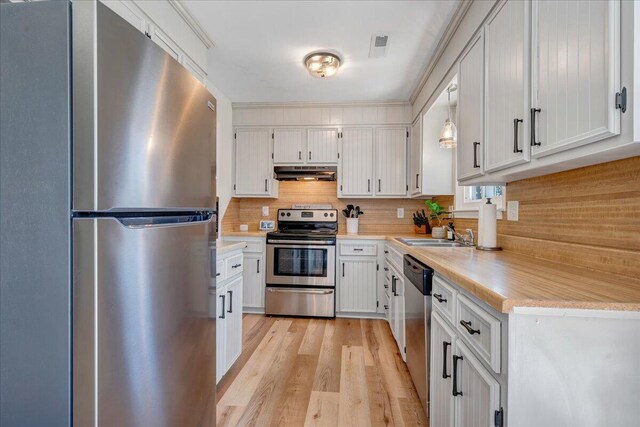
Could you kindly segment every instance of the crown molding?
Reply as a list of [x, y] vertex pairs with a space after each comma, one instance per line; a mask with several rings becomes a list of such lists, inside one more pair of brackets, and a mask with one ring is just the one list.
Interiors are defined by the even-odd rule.
[[305, 108], [350, 107], [385, 106], [412, 106], [408, 101], [393, 101], [366, 101], [344, 102], [306, 102], [302, 101], [288, 102], [236, 102], [232, 103], [232, 108], [237, 109], [266, 108]]
[[207, 49], [211, 48], [215, 46], [214, 42], [200, 24], [199, 22], [184, 5], [181, 0], [169, 0], [168, 2], [173, 8], [181, 17], [203, 43]]
[[417, 85], [412, 92], [409, 101], [412, 105], [413, 104], [424, 87], [433, 70], [440, 59], [471, 5], [473, 1], [465, 0], [461, 0], [451, 20], [442, 35], [439, 41], [433, 56], [432, 57], [424, 71]]

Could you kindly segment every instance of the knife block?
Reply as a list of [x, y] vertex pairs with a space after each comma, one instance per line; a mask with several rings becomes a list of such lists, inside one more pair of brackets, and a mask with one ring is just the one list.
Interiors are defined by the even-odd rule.
[[416, 234], [428, 234], [427, 227], [426, 225], [420, 226], [421, 227], [414, 225], [414, 230]]

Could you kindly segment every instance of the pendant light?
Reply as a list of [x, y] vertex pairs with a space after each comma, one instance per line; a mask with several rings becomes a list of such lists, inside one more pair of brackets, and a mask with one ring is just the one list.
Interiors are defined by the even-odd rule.
[[457, 130], [455, 125], [450, 119], [451, 114], [450, 107], [450, 98], [451, 92], [457, 91], [457, 86], [454, 82], [447, 87], [448, 105], [447, 118], [444, 124], [440, 133], [439, 144], [441, 148], [451, 149], [456, 147], [457, 139]]

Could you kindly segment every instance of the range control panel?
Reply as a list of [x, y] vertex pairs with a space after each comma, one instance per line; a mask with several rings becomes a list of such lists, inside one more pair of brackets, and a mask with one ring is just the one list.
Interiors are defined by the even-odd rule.
[[320, 209], [316, 210], [300, 209], [279, 209], [277, 217], [280, 222], [286, 221], [305, 222], [337, 222], [338, 211], [334, 209]]

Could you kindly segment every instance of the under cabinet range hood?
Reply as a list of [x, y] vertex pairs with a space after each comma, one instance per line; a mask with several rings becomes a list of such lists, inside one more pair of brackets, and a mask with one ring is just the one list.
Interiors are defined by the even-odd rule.
[[274, 169], [276, 179], [282, 181], [335, 181], [336, 177], [337, 167], [333, 166], [276, 166]]

